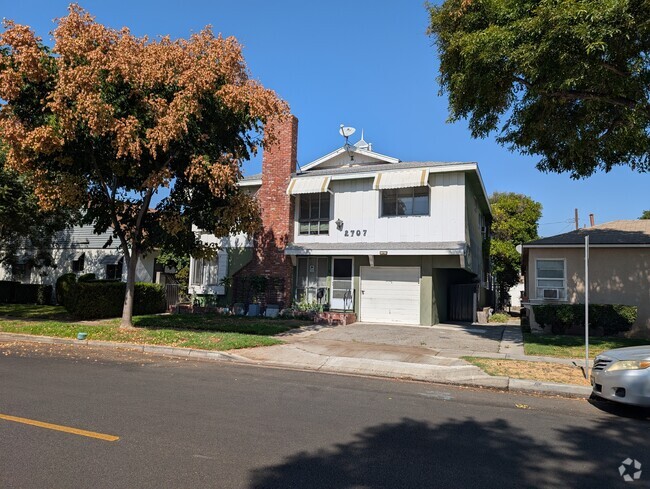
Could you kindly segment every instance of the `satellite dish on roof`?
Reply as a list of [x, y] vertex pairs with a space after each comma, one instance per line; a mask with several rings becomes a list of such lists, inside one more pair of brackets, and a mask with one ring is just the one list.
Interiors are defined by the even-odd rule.
[[342, 124], [340, 126], [339, 132], [345, 139], [344, 149], [345, 149], [347, 153], [350, 158], [350, 162], [354, 161], [353, 149], [349, 143], [348, 139], [351, 135], [355, 133], [356, 129], [352, 127], [347, 127]]
[[352, 127], [345, 127], [342, 123], [340, 126], [339, 132], [343, 137], [348, 138], [355, 133], [356, 129]]

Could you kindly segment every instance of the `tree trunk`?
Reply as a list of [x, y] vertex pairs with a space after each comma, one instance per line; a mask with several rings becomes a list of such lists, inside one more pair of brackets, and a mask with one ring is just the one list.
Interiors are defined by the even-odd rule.
[[134, 296], [135, 288], [136, 268], [139, 255], [136, 249], [132, 249], [127, 262], [127, 272], [126, 291], [124, 301], [123, 312], [120, 327], [123, 328], [133, 328], [132, 318], [133, 314]]

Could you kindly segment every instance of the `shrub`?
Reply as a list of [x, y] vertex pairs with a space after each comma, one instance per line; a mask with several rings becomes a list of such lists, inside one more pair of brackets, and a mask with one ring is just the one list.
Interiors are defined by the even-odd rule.
[[495, 323], [507, 323], [509, 319], [508, 315], [504, 313], [495, 313], [489, 317], [488, 322]]
[[67, 273], [62, 275], [57, 279], [55, 289], [56, 297], [56, 301], [59, 305], [66, 306], [66, 300], [69, 294], [71, 289], [77, 281], [75, 273]]
[[17, 288], [20, 284], [19, 282], [11, 281], [0, 281], [0, 303], [14, 303], [15, 292]]
[[[114, 317], [118, 317], [122, 314], [126, 284], [122, 281], [92, 281], [90, 282], [76, 282], [70, 294], [70, 299], [65, 305], [66, 309], [77, 319], [96, 319]], [[136, 283], [133, 312], [134, 315], [150, 314], [164, 312], [166, 308], [166, 302], [164, 289], [160, 284], [142, 283]]]
[[[637, 306], [632, 306], [616, 304], [589, 304], [589, 319], [590, 327], [595, 329], [602, 327], [605, 335], [612, 335], [630, 330], [637, 318]], [[533, 306], [536, 322], [543, 327], [550, 326], [553, 334], [563, 334], [571, 327], [584, 325], [584, 304], [543, 304]]]
[[51, 304], [52, 298], [53, 289], [52, 285], [39, 285], [37, 291], [36, 303], [40, 305], [47, 305]]
[[77, 281], [80, 282], [85, 282], [92, 281], [96, 280], [96, 274], [92, 273], [86, 273], [88, 274], [83, 274], [78, 277]]
[[36, 304], [38, 297], [40, 285], [38, 284], [18, 284], [15, 290], [14, 299], [13, 303], [22, 304]]

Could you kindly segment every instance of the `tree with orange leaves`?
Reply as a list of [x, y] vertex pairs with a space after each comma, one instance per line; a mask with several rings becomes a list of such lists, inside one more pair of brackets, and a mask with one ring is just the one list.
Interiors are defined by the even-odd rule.
[[[131, 326], [136, 265], [139, 257], [164, 244], [166, 248], [196, 255], [208, 253], [192, 230], [192, 224], [221, 236], [239, 232], [252, 232], [259, 224], [258, 209], [252, 198], [238, 189], [237, 182], [241, 175], [241, 162], [256, 152], [258, 147], [273, 140], [273, 134], [262, 134], [266, 120], [289, 115], [287, 104], [250, 77], [237, 39], [215, 36], [209, 27], [187, 39], [172, 40], [167, 36], [155, 40], [133, 36], [127, 28], [116, 30], [100, 24], [77, 4], [70, 5], [68, 15], [56, 21], [51, 50], [27, 27], [6, 20], [0, 38], [0, 98], [6, 102], [0, 106], [0, 136], [7, 148], [6, 166], [30, 178], [42, 209], [74, 205], [84, 209], [84, 222], [93, 224], [96, 233], [112, 229], [127, 263], [127, 284], [121, 326]], [[169, 193], [152, 209], [152, 197], [164, 187]]]

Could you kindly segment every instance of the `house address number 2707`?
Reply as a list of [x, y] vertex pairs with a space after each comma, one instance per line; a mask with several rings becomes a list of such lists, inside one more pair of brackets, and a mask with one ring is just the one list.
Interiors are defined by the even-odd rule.
[[364, 238], [367, 234], [367, 230], [366, 229], [362, 229], [360, 230], [345, 230], [344, 232], [344, 236], [347, 237], [359, 237], [364, 236]]

